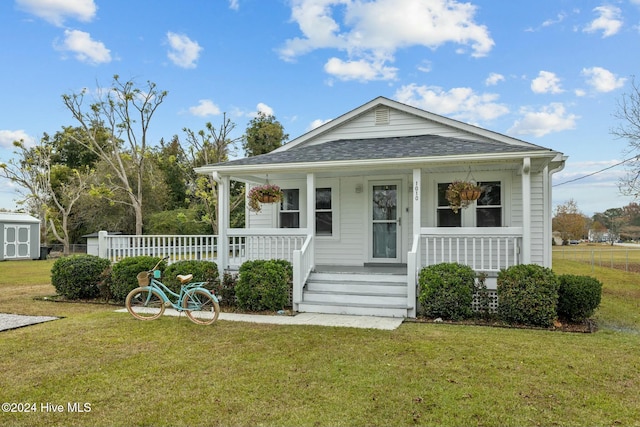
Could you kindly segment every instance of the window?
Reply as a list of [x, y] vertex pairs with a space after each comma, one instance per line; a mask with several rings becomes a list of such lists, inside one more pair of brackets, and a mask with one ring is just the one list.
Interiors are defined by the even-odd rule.
[[462, 219], [461, 211], [455, 212], [450, 208], [448, 200], [446, 198], [446, 192], [450, 183], [438, 183], [438, 188], [437, 220], [437, 227], [462, 227]]
[[498, 180], [491, 182], [482, 182], [478, 184], [484, 189], [476, 204], [476, 227], [502, 227], [502, 209], [501, 184]]
[[331, 188], [317, 188], [316, 191], [315, 222], [316, 226], [316, 235], [321, 236], [329, 236], [333, 235], [332, 220], [332, 211]]
[[283, 196], [280, 207], [280, 212], [279, 216], [280, 222], [280, 228], [300, 228], [300, 217], [299, 194], [299, 189], [283, 189]]

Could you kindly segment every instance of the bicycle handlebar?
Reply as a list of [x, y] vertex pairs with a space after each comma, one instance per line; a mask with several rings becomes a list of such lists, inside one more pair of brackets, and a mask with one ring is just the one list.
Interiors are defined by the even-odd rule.
[[158, 263], [149, 271], [151, 272], [155, 271], [162, 262], [169, 259], [170, 258], [169, 256], [165, 256], [165, 257], [159, 260]]

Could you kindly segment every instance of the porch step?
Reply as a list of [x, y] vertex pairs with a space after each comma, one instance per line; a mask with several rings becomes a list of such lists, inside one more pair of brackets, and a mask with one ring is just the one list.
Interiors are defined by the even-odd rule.
[[298, 307], [298, 311], [305, 312], [380, 316], [391, 317], [406, 317], [408, 309], [413, 308], [407, 304], [407, 275], [377, 274], [336, 273], [311, 273], [303, 292], [303, 298]]

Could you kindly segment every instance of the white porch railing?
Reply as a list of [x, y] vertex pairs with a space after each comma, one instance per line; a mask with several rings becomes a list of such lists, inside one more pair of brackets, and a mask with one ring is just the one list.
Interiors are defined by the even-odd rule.
[[228, 265], [232, 268], [237, 268], [244, 262], [248, 260], [267, 259], [282, 259], [293, 262], [294, 256], [294, 252], [301, 249], [307, 236], [305, 229], [230, 229], [228, 232], [229, 244], [229, 256]]
[[408, 254], [407, 263], [407, 300], [409, 308], [407, 315], [411, 318], [415, 318], [417, 314], [417, 291], [419, 271], [421, 267], [420, 263], [421, 257], [421, 237], [419, 234], [414, 236], [411, 250]]
[[116, 262], [124, 258], [138, 256], [147, 256], [162, 257], [169, 256], [169, 263], [184, 260], [208, 260], [215, 261], [218, 241], [218, 237], [214, 235], [110, 235], [106, 232], [100, 231], [98, 238], [98, 255], [108, 259], [112, 262]]
[[489, 227], [485, 228], [421, 228], [420, 245], [421, 255], [418, 268], [444, 262], [455, 262], [467, 265], [475, 270], [490, 273], [496, 273], [501, 270], [520, 263], [520, 256], [523, 231], [522, 227]]
[[303, 292], [303, 288], [311, 272], [315, 268], [313, 245], [313, 236], [308, 234], [301, 249], [293, 251], [293, 288], [292, 293], [294, 310], [298, 310], [298, 305], [302, 300]]

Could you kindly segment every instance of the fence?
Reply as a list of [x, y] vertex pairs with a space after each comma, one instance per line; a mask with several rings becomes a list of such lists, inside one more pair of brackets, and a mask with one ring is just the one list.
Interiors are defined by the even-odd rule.
[[600, 246], [591, 248], [563, 247], [553, 248], [554, 259], [559, 259], [580, 262], [593, 266], [624, 270], [628, 272], [640, 272], [640, 247], [636, 248], [625, 248], [616, 246], [610, 247]]

